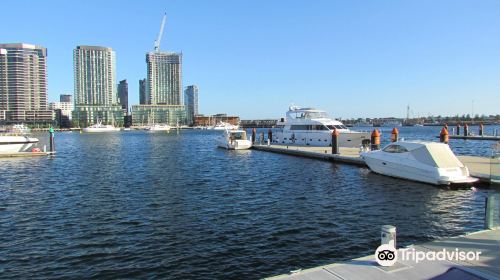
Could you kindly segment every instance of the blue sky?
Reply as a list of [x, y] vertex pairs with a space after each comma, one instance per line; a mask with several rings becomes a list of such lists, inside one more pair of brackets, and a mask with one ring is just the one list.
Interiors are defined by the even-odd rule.
[[246, 118], [277, 118], [284, 114], [290, 104], [323, 108], [338, 118], [362, 117], [405, 116], [408, 103], [414, 116], [468, 114], [499, 114], [500, 108], [500, 1], [422, 0], [416, 1], [280, 1], [276, 0], [196, 1], [191, 0], [159, 1], [102, 1], [3, 1], [0, 21], [0, 42], [24, 42], [45, 46], [48, 50], [49, 100], [56, 100], [61, 93], [73, 93], [72, 50], [78, 45], [98, 45], [112, 47], [117, 55], [117, 81], [127, 79], [129, 83], [129, 97], [131, 104], [138, 104], [138, 80], [146, 76], [145, 53], [153, 48], [163, 13], [167, 12], [167, 22], [161, 46], [162, 50], [183, 51], [183, 85], [197, 84], [200, 91], [200, 112], [207, 114], [225, 112]]

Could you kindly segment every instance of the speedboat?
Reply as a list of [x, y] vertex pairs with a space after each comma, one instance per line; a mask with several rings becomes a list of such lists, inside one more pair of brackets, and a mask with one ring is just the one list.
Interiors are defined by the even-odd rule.
[[478, 179], [470, 177], [468, 168], [458, 159], [447, 144], [432, 142], [418, 142], [403, 141], [392, 143], [380, 150], [361, 153], [361, 156], [372, 171], [384, 175], [437, 185], [466, 184], [476, 182]]
[[242, 130], [225, 130], [223, 134], [224, 135], [221, 135], [217, 141], [218, 142], [218, 146], [222, 148], [234, 150], [240, 150], [247, 149], [251, 148], [252, 144], [252, 142], [251, 141], [247, 139], [247, 136], [246, 131]]
[[26, 136], [17, 136], [1, 135], [0, 138], [0, 153], [12, 153], [23, 152], [25, 151], [35, 144], [39, 142], [39, 139]]
[[116, 128], [115, 126], [111, 125], [104, 125], [99, 121], [98, 123], [88, 127], [82, 129], [83, 132], [91, 133], [102, 132], [113, 132], [120, 131], [120, 128]]
[[229, 123], [220, 121], [221, 122], [211, 128], [211, 129], [216, 130], [235, 130], [239, 129], [239, 126], [237, 125], [233, 125]]
[[304, 108], [292, 106], [286, 114], [286, 117], [279, 120], [274, 131], [272, 142], [277, 144], [317, 146], [332, 146], [332, 132], [335, 128], [339, 133], [339, 147], [359, 147], [363, 144], [369, 143], [371, 133], [354, 131], [348, 128], [340, 121], [330, 118], [325, 111], [312, 108]]
[[149, 130], [150, 132], [161, 131], [169, 131], [171, 130], [171, 126], [166, 124], [154, 124], [147, 127], [146, 130]]
[[30, 132], [30, 129], [26, 126], [23, 124], [16, 124], [12, 126], [12, 131], [13, 133], [26, 134]]

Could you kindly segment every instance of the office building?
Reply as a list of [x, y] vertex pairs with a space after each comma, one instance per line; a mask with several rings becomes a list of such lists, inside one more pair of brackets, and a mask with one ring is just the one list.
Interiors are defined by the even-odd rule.
[[146, 101], [147, 100], [146, 95], [146, 78], [139, 80], [139, 102], [142, 106], [143, 105], [147, 104]]
[[128, 113], [128, 84], [126, 79], [121, 81], [120, 81], [118, 85], [118, 92], [119, 102], [122, 108], [125, 112], [127, 115]]
[[100, 122], [104, 124], [112, 124], [118, 126], [123, 126], [123, 111], [118, 98], [116, 88], [115, 67], [115, 53], [111, 48], [96, 46], [77, 46], [74, 52], [74, 67], [75, 107], [73, 113], [73, 123], [78, 126], [88, 126]]
[[193, 125], [194, 123], [195, 116], [198, 115], [198, 87], [195, 85], [191, 85], [186, 87], [184, 91], [184, 99], [186, 111], [187, 122], [189, 125]]
[[43, 126], [52, 124], [52, 111], [48, 109], [47, 92], [47, 68], [46, 64], [47, 56], [47, 49], [43, 47], [29, 44], [19, 43], [13, 43], [11, 44], [0, 44], [0, 123], [5, 124], [25, 123], [33, 125], [41, 125]]
[[60, 97], [60, 102], [73, 103], [73, 99], [71, 94], [61, 94]]
[[62, 101], [57, 102], [53, 102], [49, 103], [49, 109], [53, 111], [54, 120], [57, 127], [66, 128], [71, 127], [72, 113], [74, 109], [74, 105], [72, 101], [72, 96], [67, 94], [63, 94], [65, 95], [60, 95], [60, 100]]

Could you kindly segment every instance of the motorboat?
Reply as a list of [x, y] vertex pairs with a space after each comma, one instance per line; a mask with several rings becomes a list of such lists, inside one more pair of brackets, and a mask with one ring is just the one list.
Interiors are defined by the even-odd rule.
[[113, 132], [120, 131], [120, 128], [116, 128], [115, 126], [111, 125], [104, 125], [99, 121], [98, 123], [93, 125], [89, 127], [83, 128], [82, 131], [88, 133], [109, 132]]
[[217, 125], [216, 125], [208, 129], [219, 130], [235, 130], [239, 129], [239, 125], [235, 125], [225, 122], [220, 121]]
[[251, 141], [247, 139], [247, 136], [246, 131], [242, 130], [225, 130], [223, 134], [217, 139], [218, 145], [219, 147], [232, 150], [240, 150], [247, 149], [251, 148], [252, 144], [252, 142]]
[[167, 124], [152, 124], [145, 129], [151, 131], [149, 132], [162, 131], [169, 131], [171, 130], [171, 126]]
[[272, 143], [276, 144], [293, 145], [322, 146], [332, 146], [332, 133], [335, 128], [339, 133], [339, 147], [359, 147], [363, 144], [369, 143], [371, 133], [355, 131], [349, 129], [340, 121], [330, 118], [325, 111], [312, 108], [303, 108], [296, 106], [291, 106], [286, 114], [286, 118], [281, 118], [277, 123], [275, 129], [273, 129], [273, 136]]
[[469, 170], [455, 155], [447, 144], [432, 142], [419, 142], [401, 141], [392, 143], [380, 150], [361, 153], [361, 156], [372, 171], [384, 175], [438, 185], [463, 184], [475, 183], [478, 179], [470, 177]]
[[0, 135], [0, 153], [12, 153], [23, 152], [27, 150], [35, 144], [39, 142], [39, 139], [26, 136], [6, 135]]

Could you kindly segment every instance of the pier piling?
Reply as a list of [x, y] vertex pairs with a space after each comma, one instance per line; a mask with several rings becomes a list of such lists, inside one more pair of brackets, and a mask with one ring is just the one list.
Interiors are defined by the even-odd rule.
[[457, 124], [456, 127], [456, 135], [460, 135], [460, 124]]
[[484, 127], [482, 123], [480, 123], [479, 128], [479, 135], [482, 136], [484, 135]]
[[54, 152], [55, 151], [54, 134], [54, 129], [51, 127], [49, 130], [49, 142], [50, 152]]
[[447, 127], [443, 127], [440, 133], [440, 142], [443, 143], [448, 144], [449, 140], [449, 134], [446, 128]]
[[398, 137], [399, 133], [398, 129], [394, 127], [391, 133], [391, 142], [396, 142], [398, 141]]
[[340, 135], [336, 128], [334, 128], [331, 134], [332, 140], [332, 154], [339, 154], [339, 135]]
[[272, 144], [272, 130], [270, 129], [268, 129], [268, 139]]
[[374, 129], [371, 135], [371, 150], [379, 150], [380, 148], [380, 132], [376, 129]]
[[256, 139], [256, 128], [252, 128], [252, 134], [251, 138], [252, 144], [254, 144]]
[[464, 136], [468, 136], [468, 125], [466, 124], [464, 124]]

